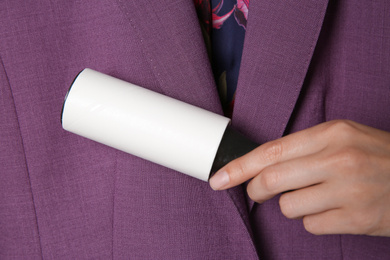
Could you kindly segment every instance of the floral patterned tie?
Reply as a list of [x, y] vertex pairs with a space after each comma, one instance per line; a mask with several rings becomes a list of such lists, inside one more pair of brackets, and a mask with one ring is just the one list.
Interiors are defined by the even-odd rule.
[[244, 40], [246, 28], [248, 13], [249, 0], [194, 0], [195, 5], [202, 30], [208, 50], [209, 56], [222, 105], [226, 116], [232, 117], [232, 115], [240, 65]]

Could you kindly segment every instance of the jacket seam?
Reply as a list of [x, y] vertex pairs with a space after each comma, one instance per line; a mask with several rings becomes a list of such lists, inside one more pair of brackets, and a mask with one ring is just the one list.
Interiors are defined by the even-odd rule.
[[31, 182], [31, 178], [29, 169], [29, 165], [28, 165], [26, 152], [25, 148], [25, 144], [21, 130], [18, 113], [18, 111], [16, 107], [14, 95], [11, 86], [7, 72], [2, 58], [0, 54], [0, 65], [4, 72], [6, 84], [7, 84], [10, 91], [11, 96], [14, 109], [16, 116], [17, 125], [21, 142], [26, 170], [28, 181], [30, 187], [31, 197], [33, 205], [37, 230], [38, 235], [41, 258], [42, 260], [43, 258], [43, 254], [42, 243], [39, 228], [38, 219], [35, 201]]

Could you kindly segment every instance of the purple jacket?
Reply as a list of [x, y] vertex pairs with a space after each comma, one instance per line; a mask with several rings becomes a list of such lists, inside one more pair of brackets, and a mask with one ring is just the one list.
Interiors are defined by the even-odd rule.
[[[243, 186], [222, 192], [212, 192], [208, 184], [64, 131], [60, 123], [61, 108], [64, 96], [74, 76], [85, 66], [218, 113], [221, 108], [200, 29], [192, 1], [133, 1], [129, 0], [85, 1], [38, 1], [6, 0], [1, 3], [0, 16], [0, 259], [294, 259], [390, 259], [390, 238], [343, 235], [315, 236], [305, 231], [300, 220], [288, 220], [280, 212], [277, 197], [259, 206], [247, 200]], [[284, 0], [251, 2], [232, 125], [244, 134], [261, 143], [328, 120], [344, 118], [385, 130], [390, 132], [390, 4], [387, 0], [303, 1]]]

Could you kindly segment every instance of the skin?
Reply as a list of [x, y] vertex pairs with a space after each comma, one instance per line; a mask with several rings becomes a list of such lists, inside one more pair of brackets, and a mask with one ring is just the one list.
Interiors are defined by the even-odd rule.
[[361, 234], [377, 236], [390, 236], [390, 133], [359, 124], [355, 122], [344, 120], [337, 120], [324, 123], [265, 144], [260, 146], [251, 152], [231, 162], [216, 173], [210, 180], [210, 186], [215, 190], [224, 190], [238, 185], [249, 180], [247, 191], [251, 199], [259, 203], [263, 203], [278, 194], [282, 193], [279, 202], [282, 213], [288, 218], [295, 219], [302, 218], [306, 231], [315, 234]]

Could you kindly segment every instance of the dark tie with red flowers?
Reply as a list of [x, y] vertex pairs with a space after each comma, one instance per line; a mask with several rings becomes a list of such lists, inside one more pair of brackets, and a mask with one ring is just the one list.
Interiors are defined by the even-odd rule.
[[213, 70], [214, 76], [225, 115], [231, 117], [232, 115], [240, 65], [245, 35], [248, 12], [249, 0], [194, 0], [195, 5], [203, 32]]

